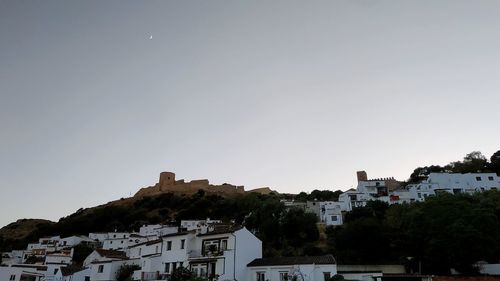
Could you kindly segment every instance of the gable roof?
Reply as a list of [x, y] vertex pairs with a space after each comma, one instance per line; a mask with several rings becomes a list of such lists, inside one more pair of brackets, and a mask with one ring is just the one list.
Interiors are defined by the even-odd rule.
[[276, 257], [256, 259], [251, 262], [247, 265], [248, 267], [267, 266], [288, 265], [311, 264], [336, 264], [335, 258], [331, 255], [325, 255], [323, 256], [309, 256], [287, 257]]
[[122, 251], [113, 250], [99, 249], [94, 250], [101, 256], [104, 257], [110, 258], [127, 259], [126, 253]]

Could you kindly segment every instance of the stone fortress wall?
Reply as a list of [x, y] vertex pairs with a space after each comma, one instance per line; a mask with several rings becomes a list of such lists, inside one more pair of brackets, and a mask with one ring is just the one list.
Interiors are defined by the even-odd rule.
[[244, 186], [237, 186], [229, 184], [215, 185], [210, 184], [208, 179], [193, 180], [189, 182], [185, 182], [184, 180], [175, 180], [175, 173], [171, 172], [160, 172], [159, 182], [153, 186], [142, 188], [133, 196], [138, 197], [151, 196], [170, 192], [190, 195], [202, 190], [208, 193], [223, 195], [245, 194]]

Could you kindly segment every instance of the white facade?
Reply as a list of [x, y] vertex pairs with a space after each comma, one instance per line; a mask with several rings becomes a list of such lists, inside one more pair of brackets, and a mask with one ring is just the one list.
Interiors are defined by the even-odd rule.
[[319, 202], [320, 206], [320, 221], [325, 224], [329, 226], [331, 225], [335, 226], [336, 225], [342, 225], [343, 223], [343, 218], [342, 211], [344, 205], [346, 205], [342, 202], [327, 201], [323, 202]]
[[139, 235], [146, 237], [149, 236], [155, 236], [159, 237], [165, 235], [174, 233], [178, 232], [178, 228], [177, 226], [173, 226], [157, 224], [155, 225], [145, 225], [141, 227], [139, 231]]
[[205, 227], [205, 229], [208, 225], [217, 223], [221, 223], [221, 221], [219, 220], [212, 220], [209, 218], [205, 219], [207, 220], [182, 220], [180, 226], [182, 228], [188, 231], [200, 229]]
[[116, 260], [112, 261], [101, 261], [93, 262], [90, 266], [90, 281], [114, 281], [116, 276], [117, 271], [119, 270], [121, 266], [126, 265], [139, 265], [139, 260]]
[[317, 257], [301, 257], [297, 258], [293, 257], [283, 258], [279, 258], [259, 259], [251, 262], [248, 266], [245, 279], [239, 279], [237, 280], [258, 281], [263, 281], [270, 280], [283, 281], [295, 279], [302, 281], [327, 281], [332, 277], [337, 274], [337, 267], [332, 256], [319, 257], [319, 259], [328, 260], [328, 262], [320, 262], [314, 261]]
[[14, 265], [16, 266], [4, 267], [0, 267], [0, 280], [4, 281], [19, 281], [23, 278], [33, 278], [37, 281], [41, 281], [44, 280], [45, 273], [47, 268], [45, 266], [27, 265]]

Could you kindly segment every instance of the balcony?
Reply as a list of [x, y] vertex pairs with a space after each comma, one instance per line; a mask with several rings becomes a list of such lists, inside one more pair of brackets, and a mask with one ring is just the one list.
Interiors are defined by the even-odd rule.
[[188, 257], [190, 260], [197, 259], [214, 259], [225, 256], [224, 255], [225, 250], [218, 250], [208, 251], [210, 250], [205, 251], [193, 250], [188, 253]]

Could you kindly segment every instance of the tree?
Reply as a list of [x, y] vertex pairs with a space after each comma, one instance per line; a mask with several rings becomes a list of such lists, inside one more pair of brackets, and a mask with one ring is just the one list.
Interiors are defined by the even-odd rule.
[[141, 267], [137, 265], [135, 265], [123, 264], [118, 270], [116, 274], [116, 280], [119, 281], [132, 281], [132, 276], [134, 271], [142, 269], [141, 268]]
[[198, 278], [193, 272], [188, 269], [184, 267], [178, 267], [180, 268], [176, 268], [172, 273], [170, 279], [170, 281], [201, 281], [202, 279], [203, 278]]
[[92, 253], [94, 249], [86, 245], [82, 244], [78, 244], [72, 249], [74, 250], [73, 257], [73, 262], [79, 265], [82, 265], [84, 260]]
[[492, 171], [497, 172], [495, 173], [500, 174], [500, 150], [499, 150], [493, 154], [490, 158], [490, 164]]

